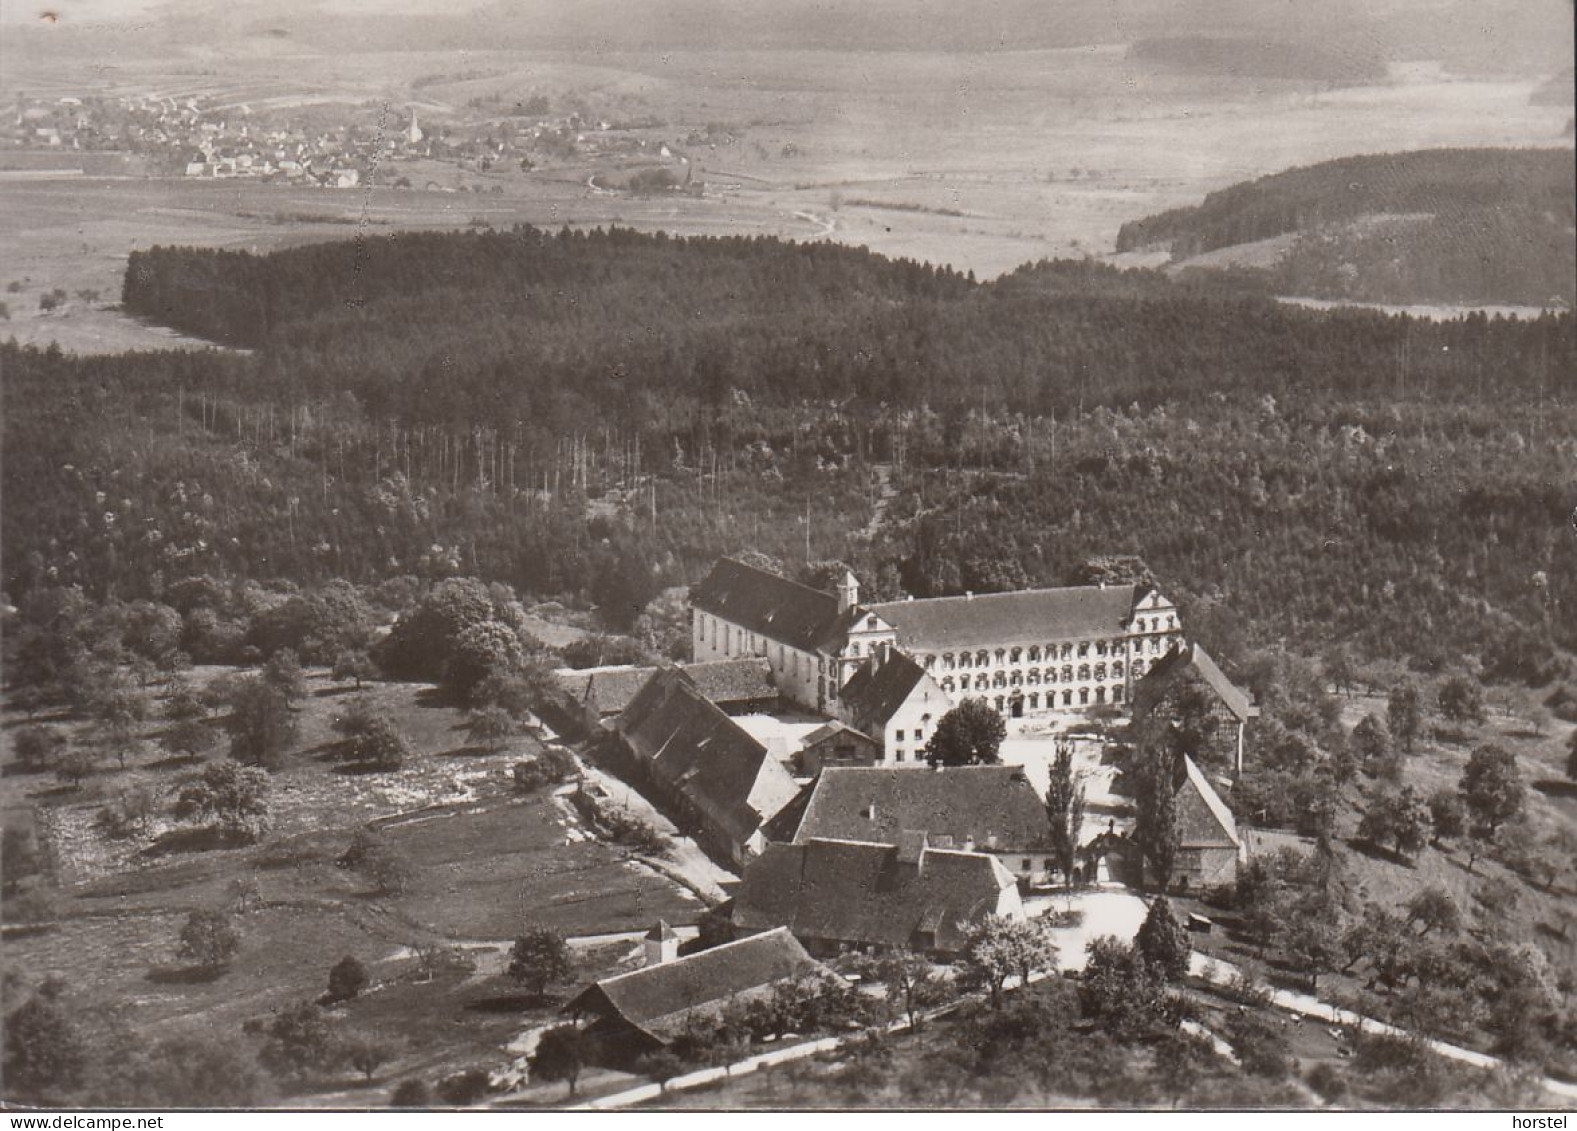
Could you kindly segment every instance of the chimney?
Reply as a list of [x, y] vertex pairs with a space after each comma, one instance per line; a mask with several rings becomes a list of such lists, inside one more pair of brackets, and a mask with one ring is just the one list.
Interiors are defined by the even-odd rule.
[[847, 613], [859, 604], [859, 586], [856, 578], [851, 571], [846, 570], [842, 578], [837, 585], [838, 611], [842, 613]]
[[674, 961], [678, 958], [679, 942], [678, 937], [664, 920], [660, 919], [647, 933], [643, 940], [644, 966], [650, 967]]
[[877, 807], [874, 800], [860, 810], [860, 816], [866, 820], [875, 821], [877, 818]]

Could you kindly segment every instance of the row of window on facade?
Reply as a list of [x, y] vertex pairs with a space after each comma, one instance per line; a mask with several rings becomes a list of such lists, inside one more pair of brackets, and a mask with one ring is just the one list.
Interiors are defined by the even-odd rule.
[[[1100, 640], [1059, 646], [999, 648], [994, 651], [983, 649], [974, 652], [942, 653], [939, 659], [943, 671], [1034, 663], [1057, 660], [1086, 659], [1093, 655], [1097, 657], [1124, 655], [1120, 642]], [[1149, 652], [1158, 655], [1162, 650], [1164, 642], [1160, 637], [1149, 640]], [[926, 669], [934, 669], [938, 661], [938, 656], [926, 655], [921, 659]], [[1134, 641], [1135, 653], [1144, 650], [1144, 641]]]
[[[1030, 686], [1039, 686], [1043, 681], [1041, 669], [1033, 667], [1026, 672], [1010, 672], [980, 673], [972, 677], [966, 675], [958, 677], [956, 689], [961, 690]], [[1072, 666], [1067, 664], [1060, 669], [1060, 682], [1120, 680], [1124, 678], [1125, 667], [1120, 661], [1110, 665], [1104, 664]], [[1045, 670], [1044, 683], [1051, 684], [1059, 683], [1059, 670], [1053, 667]], [[939, 682], [944, 691], [955, 691], [955, 677], [945, 676]], [[1137, 659], [1133, 665], [1134, 676], [1142, 674], [1145, 662]]]

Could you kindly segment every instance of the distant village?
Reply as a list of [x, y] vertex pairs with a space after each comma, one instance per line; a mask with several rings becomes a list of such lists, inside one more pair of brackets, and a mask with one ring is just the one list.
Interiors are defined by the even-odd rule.
[[22, 95], [16, 100], [0, 137], [1, 150], [55, 153], [132, 153], [149, 160], [156, 174], [198, 179], [244, 179], [345, 189], [356, 188], [378, 169], [381, 184], [452, 191], [453, 184], [430, 178], [436, 164], [474, 173], [527, 172], [547, 164], [608, 157], [687, 165], [680, 147], [713, 149], [739, 141], [737, 130], [714, 123], [679, 138], [663, 138], [661, 123], [645, 119], [618, 122], [576, 111], [553, 113], [546, 98], [537, 95], [510, 106], [470, 107], [466, 113], [427, 120], [420, 108], [365, 105], [347, 109], [350, 121], [325, 122], [326, 107], [254, 108], [245, 103], [214, 104], [195, 97], [132, 96], [39, 98]]

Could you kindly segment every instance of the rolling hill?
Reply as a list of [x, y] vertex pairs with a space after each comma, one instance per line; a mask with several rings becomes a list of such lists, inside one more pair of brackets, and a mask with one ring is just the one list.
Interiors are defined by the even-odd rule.
[[1289, 170], [1209, 194], [1200, 205], [1172, 210], [1123, 225], [1117, 240], [1118, 252], [1169, 251], [1173, 270], [1245, 269], [1262, 274], [1277, 294], [1396, 303], [1509, 303], [1555, 305], [1577, 302], [1577, 229], [1574, 225], [1573, 153], [1568, 149], [1464, 149], [1356, 156]]

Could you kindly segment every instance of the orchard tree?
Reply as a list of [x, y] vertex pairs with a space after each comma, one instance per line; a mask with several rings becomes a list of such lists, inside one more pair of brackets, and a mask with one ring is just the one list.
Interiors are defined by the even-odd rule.
[[1427, 844], [1428, 814], [1410, 786], [1397, 792], [1385, 791], [1371, 799], [1358, 826], [1357, 833], [1359, 837], [1378, 847], [1390, 842], [1398, 856], [1411, 857]]
[[511, 979], [531, 987], [535, 997], [541, 998], [550, 983], [569, 980], [575, 974], [575, 965], [563, 936], [548, 928], [531, 928], [516, 939], [512, 949], [507, 973]]
[[220, 835], [233, 840], [256, 841], [267, 830], [271, 781], [268, 772], [258, 767], [245, 767], [232, 762], [222, 761], [205, 767], [201, 774], [183, 785], [177, 797], [173, 813], [178, 820], [207, 822]]
[[[15, 736], [13, 750], [18, 761], [26, 771], [37, 772], [49, 769], [65, 744], [65, 738], [54, 728], [35, 725], [21, 729]], [[1576, 746], [1573, 754], [1577, 754]]]
[[376, 678], [378, 669], [367, 651], [362, 649], [340, 651], [333, 659], [332, 675], [335, 680], [352, 680], [357, 691], [361, 690], [364, 681]]
[[566, 1082], [569, 1096], [575, 1096], [579, 1077], [585, 1067], [595, 1054], [595, 1043], [593, 1038], [572, 1023], [549, 1029], [542, 1033], [529, 1062], [531, 1076], [535, 1079]]
[[201, 970], [218, 971], [226, 967], [240, 945], [240, 938], [227, 913], [221, 910], [199, 908], [190, 912], [179, 936], [177, 957], [190, 961]]
[[889, 1004], [896, 1003], [902, 1008], [912, 1030], [918, 1031], [920, 1024], [919, 1011], [937, 1002], [944, 990], [932, 964], [923, 954], [919, 954], [906, 947], [899, 947], [887, 953], [877, 966], [876, 977], [885, 985]]
[[1006, 946], [1008, 957], [1020, 981], [1020, 986], [1027, 986], [1033, 974], [1055, 969], [1058, 955], [1058, 947], [1042, 921], [1035, 918], [1018, 919], [994, 916], [987, 920], [992, 930], [996, 931]]
[[988, 991], [993, 1011], [1001, 1008], [1002, 992], [1006, 981], [1016, 970], [1016, 960], [1012, 946], [998, 926], [996, 916], [992, 916], [974, 927], [969, 933], [967, 944], [960, 961], [958, 976], [963, 986], [971, 988], [983, 987]]
[[1496, 744], [1485, 744], [1473, 751], [1459, 783], [1459, 790], [1472, 821], [1492, 837], [1501, 826], [1521, 813], [1525, 797], [1525, 787], [1517, 766], [1515, 755]]
[[998, 763], [1000, 746], [1006, 735], [1006, 726], [1002, 717], [982, 698], [969, 698], [942, 715], [925, 748], [926, 761], [933, 766], [960, 766]]
[[1412, 753], [1423, 724], [1423, 710], [1421, 693], [1416, 685], [1410, 681], [1404, 681], [1393, 687], [1388, 698], [1387, 717], [1390, 733], [1408, 754]]
[[1191, 947], [1185, 931], [1177, 921], [1165, 896], [1159, 896], [1153, 902], [1135, 938], [1135, 946], [1144, 960], [1159, 969], [1169, 981], [1178, 981], [1187, 974]]
[[1308, 976], [1310, 993], [1317, 992], [1321, 975], [1335, 972], [1341, 968], [1343, 961], [1342, 936], [1335, 909], [1323, 900], [1315, 899], [1297, 905], [1286, 928], [1284, 946], [1286, 954], [1297, 968]]
[[1336, 693], [1350, 696], [1357, 681], [1354, 659], [1351, 650], [1342, 644], [1327, 652], [1321, 664], [1325, 677]]
[[1411, 926], [1418, 928], [1418, 938], [1436, 931], [1449, 934], [1457, 932], [1462, 922], [1461, 913], [1455, 901], [1447, 891], [1437, 886], [1423, 888], [1406, 903], [1407, 922]]
[[230, 756], [238, 761], [276, 769], [297, 738], [298, 722], [286, 694], [272, 683], [260, 677], [252, 676], [237, 682], [231, 694], [231, 714], [225, 723], [230, 736]]
[[354, 1068], [363, 1075], [365, 1081], [370, 1083], [379, 1068], [393, 1058], [396, 1049], [392, 1043], [375, 1034], [353, 1034], [339, 1040], [336, 1050], [337, 1058]]
[[1466, 828], [1466, 811], [1460, 794], [1448, 788], [1442, 788], [1431, 794], [1428, 804], [1433, 828], [1432, 838], [1437, 845], [1442, 839], [1455, 839], [1463, 835]]
[[32, 997], [5, 1018], [4, 1079], [7, 1091], [12, 1098], [42, 1099], [73, 1091], [81, 1082], [88, 1062], [87, 1045], [77, 1027], [58, 1002], [48, 995], [40, 994]]
[[289, 705], [293, 705], [306, 697], [307, 691], [305, 676], [296, 652], [288, 648], [277, 652], [267, 661], [262, 671], [262, 679], [282, 696]]
[[1046, 802], [1052, 844], [1068, 888], [1073, 887], [1077, 866], [1077, 856], [1085, 808], [1085, 788], [1073, 771], [1072, 743], [1058, 740], [1053, 763], [1050, 768]]
[[1383, 775], [1390, 764], [1391, 748], [1391, 733], [1384, 720], [1372, 714], [1367, 714], [1354, 726], [1349, 739], [1350, 748], [1365, 772], [1377, 776]]
[[1458, 673], [1447, 678], [1440, 686], [1437, 692], [1437, 702], [1443, 716], [1449, 721], [1458, 725], [1483, 722], [1485, 713], [1483, 691], [1479, 682], [1464, 674]]
[[159, 738], [159, 744], [171, 757], [186, 761], [197, 761], [216, 746], [219, 738], [213, 727], [201, 719], [185, 719], [171, 724]]
[[394, 771], [403, 768], [411, 753], [410, 745], [404, 736], [392, 722], [382, 717], [371, 720], [361, 734], [350, 741], [350, 754], [354, 760], [379, 771]]
[[96, 772], [99, 766], [98, 753], [92, 747], [71, 747], [56, 760], [56, 775], [58, 779], [69, 784], [75, 789], [80, 789], [84, 780]]
[[259, 1054], [262, 1063], [275, 1076], [284, 1079], [299, 1080], [320, 1072], [333, 1063], [337, 1042], [335, 1029], [331, 1019], [315, 1002], [301, 1002], [280, 1011], [266, 1029], [266, 1040]]

